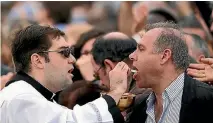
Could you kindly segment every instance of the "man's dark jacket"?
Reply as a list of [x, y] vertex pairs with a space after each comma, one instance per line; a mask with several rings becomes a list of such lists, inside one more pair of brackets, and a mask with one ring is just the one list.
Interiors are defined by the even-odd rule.
[[[180, 114], [179, 119], [179, 123], [213, 123], [213, 87], [206, 84], [198, 81], [185, 74], [184, 84], [182, 100]], [[130, 117], [128, 118], [127, 123], [145, 123], [147, 117], [146, 110], [147, 108], [146, 101], [148, 97], [147, 95], [141, 102], [140, 104], [135, 107], [134, 108], [132, 113]]]

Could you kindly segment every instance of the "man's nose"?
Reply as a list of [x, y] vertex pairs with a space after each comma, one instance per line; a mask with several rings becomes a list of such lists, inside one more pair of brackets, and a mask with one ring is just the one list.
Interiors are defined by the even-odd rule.
[[135, 61], [135, 51], [129, 55], [129, 59], [133, 61], [134, 59]]
[[70, 55], [68, 63], [71, 64], [77, 63], [76, 62], [76, 60], [74, 56], [72, 55]]

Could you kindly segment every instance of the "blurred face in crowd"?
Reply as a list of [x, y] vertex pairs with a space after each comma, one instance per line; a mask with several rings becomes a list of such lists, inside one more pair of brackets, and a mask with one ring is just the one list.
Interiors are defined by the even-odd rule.
[[185, 35], [187, 47], [188, 47], [188, 52], [191, 57], [197, 61], [195, 62], [198, 62], [199, 63], [201, 58], [205, 58], [205, 55], [199, 51], [198, 50], [194, 50], [192, 49], [196, 46], [193, 46], [196, 44], [194, 44], [192, 36], [188, 35]]
[[70, 52], [71, 50], [69, 43], [62, 37], [58, 38], [56, 38], [52, 40], [52, 45], [49, 49], [48, 51], [55, 51], [53, 52], [48, 52], [49, 62], [46, 62], [44, 68], [44, 75], [46, 80], [50, 85], [48, 86], [54, 88], [55, 91], [59, 91], [63, 89], [69, 85], [72, 84], [72, 79], [73, 75], [71, 73], [73, 70], [74, 69], [73, 64], [75, 63], [75, 59]]
[[95, 38], [94, 38], [92, 39], [91, 39], [85, 43], [81, 50], [81, 55], [87, 55], [91, 52], [93, 45], [93, 44], [95, 40]]
[[206, 38], [206, 34], [203, 29], [199, 28], [183, 28], [183, 31], [186, 33], [191, 34], [195, 34], [199, 36], [203, 39], [205, 40]]
[[40, 9], [38, 9], [38, 11], [35, 17], [35, 19], [39, 24], [44, 25], [48, 25], [46, 24], [51, 25], [52, 25], [52, 23], [49, 18], [48, 16], [48, 12], [44, 7], [40, 7]]
[[76, 64], [78, 67], [80, 71], [82, 76], [83, 76], [85, 80], [89, 81], [93, 81], [95, 78], [93, 77], [94, 73], [94, 70], [92, 65], [91, 60], [92, 57], [91, 52], [95, 38], [91, 39], [84, 44], [80, 52], [81, 54], [80, 58], [77, 60]]
[[153, 29], [144, 34], [142, 38], [137, 42], [138, 44], [137, 49], [129, 56], [132, 61], [133, 59], [133, 69], [137, 70], [137, 74], [136, 72], [133, 76], [133, 79], [135, 79], [138, 87], [141, 88], [147, 88], [151, 87], [153, 83], [149, 83], [152, 82], [154, 79], [156, 82], [156, 78], [153, 77], [158, 76], [159, 76], [160, 72], [160, 65], [161, 55], [153, 52], [154, 50], [154, 43], [160, 33], [160, 30], [162, 29], [155, 28], [157, 29]]

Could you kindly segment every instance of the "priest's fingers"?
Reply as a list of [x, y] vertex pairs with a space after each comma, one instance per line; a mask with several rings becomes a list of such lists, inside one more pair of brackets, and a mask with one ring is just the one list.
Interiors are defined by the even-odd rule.
[[205, 68], [205, 64], [191, 64], [190, 63], [189, 68], [192, 68], [200, 70], [204, 70]]

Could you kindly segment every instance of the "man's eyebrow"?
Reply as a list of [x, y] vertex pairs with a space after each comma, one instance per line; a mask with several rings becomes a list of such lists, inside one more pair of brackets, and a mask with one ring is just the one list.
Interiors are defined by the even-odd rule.
[[62, 36], [64, 37], [65, 41], [68, 41], [68, 39], [67, 35]]
[[71, 48], [69, 46], [62, 46], [57, 49], [62, 49]]
[[137, 47], [140, 48], [145, 48], [145, 46], [143, 44], [137, 43]]

